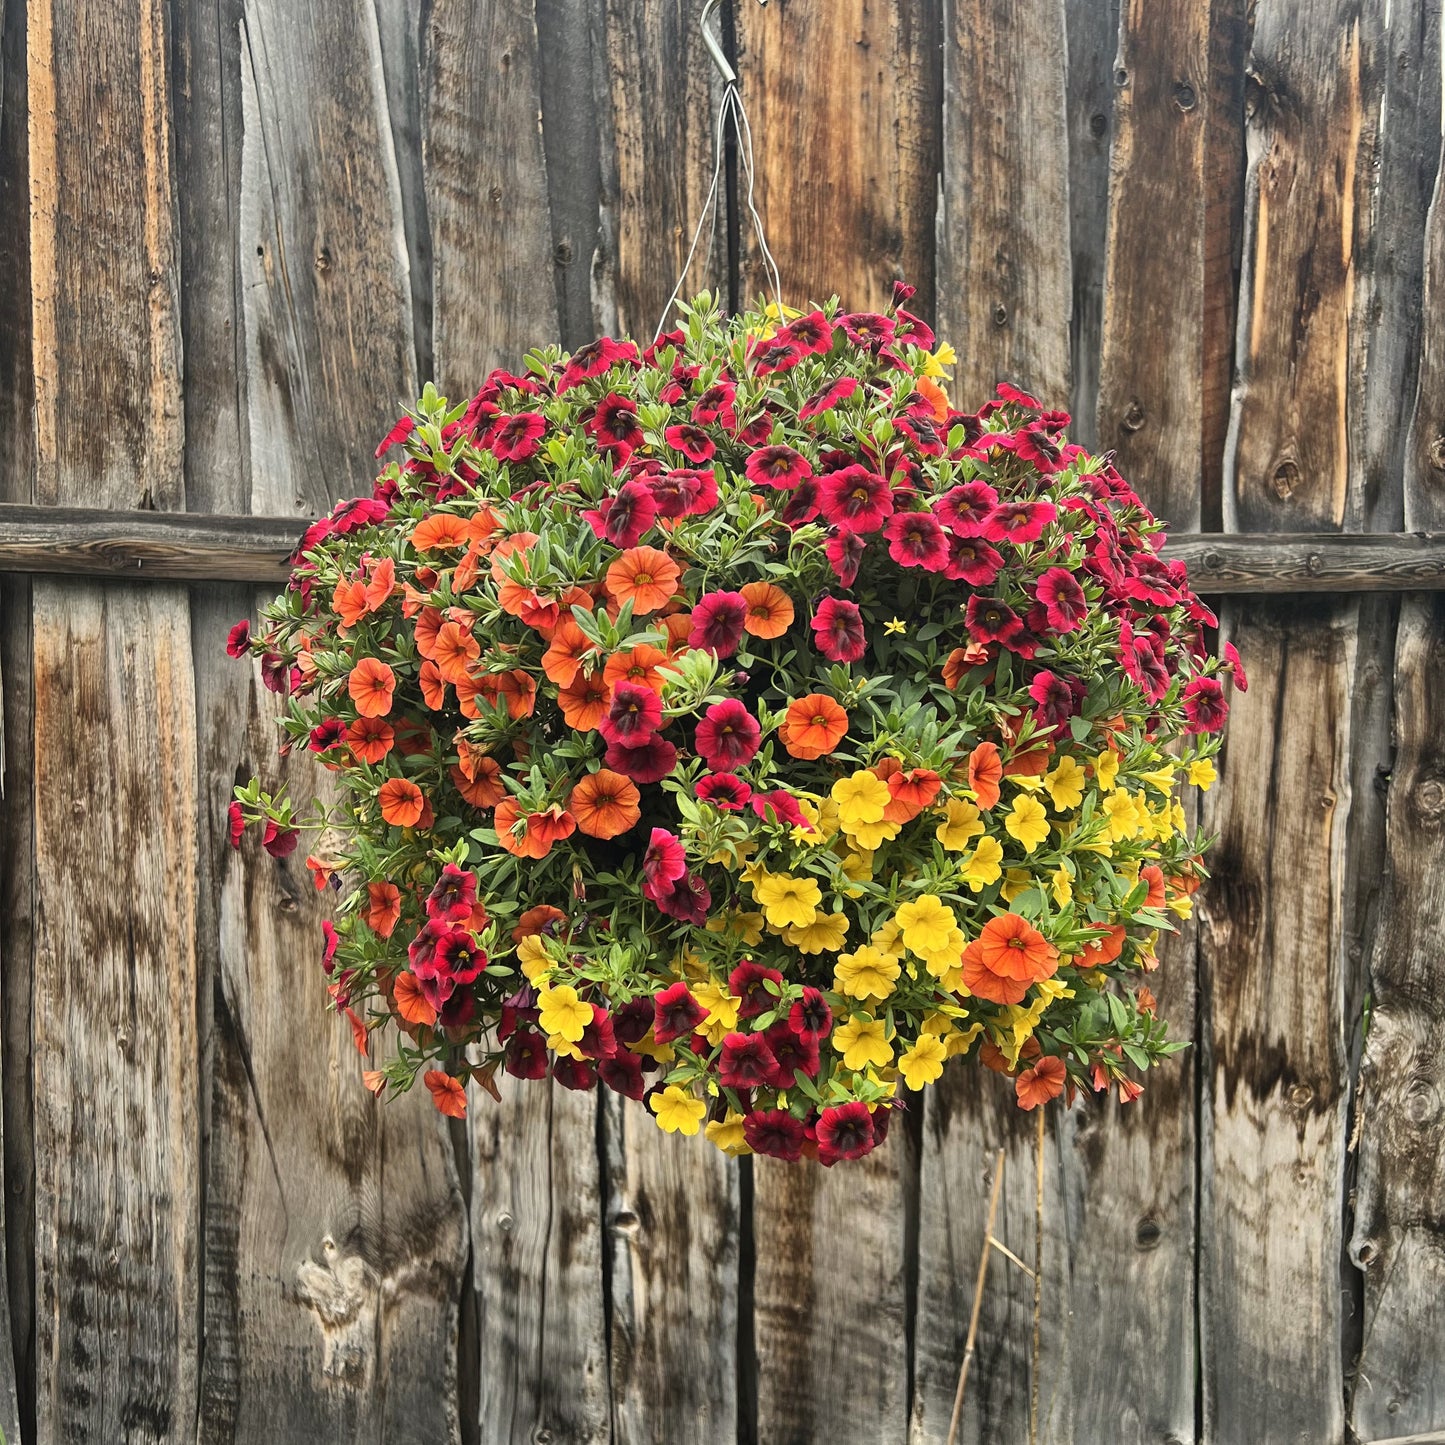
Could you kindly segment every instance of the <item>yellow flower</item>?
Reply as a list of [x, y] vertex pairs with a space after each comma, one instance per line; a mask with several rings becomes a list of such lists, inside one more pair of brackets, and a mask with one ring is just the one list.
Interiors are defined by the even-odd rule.
[[873, 873], [873, 852], [869, 850], [857, 850], [846, 852], [841, 861], [841, 867], [845, 876], [854, 882], [872, 881]]
[[1205, 791], [1217, 780], [1216, 768], [1211, 758], [1200, 758], [1190, 763], [1187, 770], [1187, 778], [1189, 783]]
[[886, 635], [903, 635], [906, 631], [907, 624], [903, 621], [893, 617], [884, 624], [884, 630]]
[[1096, 779], [1101, 790], [1110, 791], [1115, 788], [1120, 756], [1107, 748], [1093, 759]]
[[805, 926], [812, 922], [821, 899], [821, 890], [814, 880], [805, 878], [801, 879], [782, 874], [765, 874], [754, 886], [755, 898], [762, 908], [769, 924], [775, 928], [781, 929], [790, 925]]
[[902, 931], [896, 919], [889, 919], [873, 932], [870, 941], [873, 946], [901, 960], [905, 946], [902, 940]]
[[1011, 868], [1006, 871], [1004, 884], [1000, 891], [1001, 897], [1007, 902], [1012, 902], [1032, 886], [1033, 878], [1028, 870], [1020, 868]]
[[629, 1046], [632, 1051], [653, 1059], [660, 1064], [671, 1064], [676, 1058], [675, 1050], [668, 1044], [658, 1044], [655, 1040], [653, 1026], [649, 1028], [641, 1041]]
[[949, 1035], [945, 1042], [946, 1054], [949, 1059], [966, 1053], [974, 1041], [983, 1030], [983, 1023], [976, 1021], [963, 1030]]
[[1068, 905], [1073, 896], [1072, 879], [1067, 865], [1061, 865], [1052, 877], [1051, 884], [1052, 892], [1057, 905], [1062, 908]]
[[963, 799], [950, 799], [946, 805], [946, 819], [937, 827], [935, 836], [947, 851], [963, 852], [967, 849], [972, 839], [983, 834], [984, 830], [977, 807]]
[[926, 950], [914, 948], [932, 975], [941, 980], [946, 980], [949, 974], [960, 967], [962, 954], [967, 942], [966, 938], [961, 929], [956, 927], [950, 931], [947, 941], [939, 948]]
[[955, 365], [958, 360], [954, 348], [946, 342], [939, 345], [934, 352], [930, 354], [924, 366], [924, 375], [931, 377], [938, 377], [945, 375], [944, 368]]
[[1191, 897], [1186, 894], [1182, 894], [1172, 899], [1165, 905], [1179, 917], [1186, 920], [1191, 917], [1193, 910], [1193, 903]]
[[842, 945], [848, 930], [848, 920], [845, 914], [838, 912], [829, 914], [819, 911], [808, 925], [801, 927], [792, 926], [785, 929], [783, 934], [784, 940], [804, 954], [818, 954], [825, 951], [836, 952]]
[[935, 895], [925, 893], [916, 900], [902, 904], [897, 911], [896, 920], [901, 930], [904, 944], [916, 953], [935, 951], [944, 947], [957, 924], [954, 912]]
[[540, 982], [550, 970], [553, 965], [553, 961], [548, 953], [543, 939], [537, 935], [531, 935], [521, 940], [517, 948], [517, 956], [519, 965], [525, 977], [534, 985]]
[[665, 1132], [695, 1136], [707, 1111], [707, 1105], [703, 1100], [695, 1098], [677, 1085], [670, 1085], [659, 1095], [654, 1095], [650, 1102], [660, 1128]]
[[1023, 790], [1030, 793], [1036, 792], [1045, 786], [1045, 776], [1037, 774], [1017, 774], [1008, 776], [1008, 781]]
[[709, 1012], [701, 1030], [712, 1045], [717, 1046], [736, 1027], [741, 1000], [727, 992], [725, 988], [710, 979], [706, 982], [694, 986], [689, 990], [696, 1002]]
[[861, 1000], [875, 998], [881, 1001], [893, 993], [902, 968], [896, 957], [871, 945], [865, 945], [851, 953], [840, 955], [835, 967], [834, 986], [839, 992]]
[[839, 832], [839, 807], [831, 798], [816, 800], [809, 798], [800, 798], [799, 808], [805, 818], [824, 841]]
[[706, 930], [713, 933], [736, 933], [743, 943], [755, 946], [762, 941], [764, 920], [762, 913], [730, 910], [709, 917], [705, 925]]
[[593, 1006], [582, 1001], [573, 987], [564, 985], [556, 988], [544, 988], [538, 993], [539, 1020], [542, 1031], [550, 1035], [554, 1034], [570, 1042], [579, 1042], [593, 1018]]
[[546, 1047], [555, 1053], [574, 1059], [580, 1059], [584, 1057], [580, 1048], [576, 1043], [565, 1039], [559, 1034], [548, 1035], [546, 1042]]
[[1111, 841], [1122, 841], [1136, 836], [1140, 830], [1134, 799], [1127, 791], [1120, 790], [1111, 793], [1104, 799], [1103, 812], [1109, 821], [1108, 834]]
[[704, 1132], [706, 1139], [726, 1154], [733, 1156], [748, 1154], [752, 1152], [746, 1141], [743, 1126], [743, 1116], [730, 1109], [723, 1120], [713, 1120], [706, 1125]]
[[1084, 769], [1071, 757], [1064, 754], [1052, 771], [1045, 775], [1044, 780], [1056, 811], [1062, 812], [1079, 806], [1082, 800], [1086, 776]]
[[1044, 807], [1036, 798], [1025, 794], [1017, 797], [1010, 812], [1005, 820], [1005, 830], [1023, 845], [1027, 853], [1031, 853], [1048, 838], [1050, 827]]
[[1174, 783], [1174, 768], [1172, 764], [1152, 771], [1142, 772], [1138, 775], [1142, 780], [1160, 792], [1167, 795], [1172, 791]]
[[842, 1056], [845, 1067], [856, 1070], [872, 1065], [883, 1067], [892, 1061], [893, 1051], [886, 1039], [884, 1021], [872, 1019], [865, 1015], [854, 1015], [845, 1023], [836, 1028], [831, 1035], [832, 1046]]
[[1000, 878], [1002, 873], [1001, 864], [1003, 850], [997, 840], [989, 836], [981, 838], [972, 856], [962, 870], [961, 877], [973, 892], [977, 893]]
[[873, 852], [884, 842], [890, 840], [898, 835], [901, 825], [894, 822], [879, 821], [874, 823], [858, 824], [852, 828], [845, 827], [845, 834], [852, 845], [859, 850]]
[[900, 1055], [898, 1061], [898, 1068], [908, 1089], [918, 1090], [935, 1081], [941, 1076], [947, 1052], [943, 1041], [938, 1037], [925, 1033], [919, 1036], [912, 1048]]
[[858, 826], [881, 822], [891, 799], [887, 785], [869, 770], [858, 770], [848, 777], [839, 779], [832, 787], [830, 797], [838, 805], [841, 828], [846, 832], [853, 833]]

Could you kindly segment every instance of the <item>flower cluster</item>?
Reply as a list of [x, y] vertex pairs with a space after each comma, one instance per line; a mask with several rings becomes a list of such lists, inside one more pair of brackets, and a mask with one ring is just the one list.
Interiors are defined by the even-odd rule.
[[285, 697], [283, 750], [306, 749], [339, 780], [340, 805], [303, 821], [285, 794], [238, 788], [231, 838], [253, 825], [278, 857], [314, 827], [313, 877], [339, 894], [321, 956], [332, 998], [368, 1055], [372, 1032], [394, 1023], [398, 1046], [363, 1076], [377, 1094], [423, 1081], [444, 1113], [462, 1114], [469, 1080], [494, 1093], [499, 1073], [643, 1100], [663, 1130], [705, 1136], [726, 1152], [854, 1160], [884, 1140], [895, 1109], [962, 1055], [1009, 1076], [1025, 1109], [1068, 1091], [1139, 1093], [1137, 1074], [1173, 1051], [1146, 983], [1159, 933], [1187, 915], [1204, 871], [1179, 796], [1212, 781], [1228, 681], [1245, 686], [1237, 656], [1206, 651], [1211, 616], [1161, 549], [1162, 529], [1111, 465], [1066, 440], [1067, 416], [1006, 385], [976, 413], [955, 411], [944, 389], [950, 360], [899, 286], [887, 314], [755, 311], [727, 321], [704, 295], [651, 347], [605, 338], [569, 355], [542, 349], [456, 407], [430, 389], [377, 450], [392, 455], [369, 496], [343, 503], [304, 535], [288, 588], [255, 632], [238, 623], [228, 650], [256, 657], [264, 684]]

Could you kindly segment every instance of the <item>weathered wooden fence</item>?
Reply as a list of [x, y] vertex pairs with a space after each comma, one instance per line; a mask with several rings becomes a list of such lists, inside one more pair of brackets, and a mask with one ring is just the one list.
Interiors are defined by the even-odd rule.
[[[322, 1010], [315, 895], [303, 868], [226, 849], [224, 810], [235, 779], [274, 768], [273, 699], [221, 652], [226, 626], [261, 601], [275, 524], [96, 517], [95, 508], [305, 518], [369, 482], [373, 442], [426, 376], [455, 396], [535, 343], [654, 326], [708, 189], [715, 80], [696, 34], [693, 0], [4, 0], [0, 199], [0, 499], [42, 508], [0, 518], [0, 564], [73, 574], [2, 578], [5, 759], [3, 813], [4, 1296], [0, 1296], [0, 1426], [21, 1441], [941, 1442], [946, 1434], [996, 1149], [1008, 1157], [999, 1236], [1026, 1257], [1033, 1247], [1032, 1137], [992, 1075], [951, 1075], [867, 1164], [834, 1170], [727, 1161], [605, 1100], [530, 1085], [450, 1130], [423, 1099], [373, 1106]], [[1439, 546], [1394, 534], [1445, 529], [1445, 216], [1440, 205], [1440, 0], [781, 0], [734, 0], [724, 20], [757, 137], [758, 197], [789, 292], [875, 306], [904, 273], [959, 354], [954, 396], [977, 404], [1007, 375], [1065, 406], [1182, 533], [1246, 533], [1191, 545], [1221, 587], [1326, 587], [1309, 597], [1229, 596], [1222, 621], [1250, 668], [1205, 820], [1220, 836], [1200, 922], [1170, 947], [1160, 982], [1169, 1014], [1195, 1043], [1134, 1105], [1055, 1114], [1048, 1133], [1041, 1405], [1047, 1442], [1324, 1442], [1445, 1438], [1445, 592], [1355, 589], [1439, 583]], [[962, 1439], [1026, 1438], [1032, 1283], [1000, 1259], [991, 1273]], [[738, 294], [762, 280], [731, 163], [716, 243], [694, 278]]]

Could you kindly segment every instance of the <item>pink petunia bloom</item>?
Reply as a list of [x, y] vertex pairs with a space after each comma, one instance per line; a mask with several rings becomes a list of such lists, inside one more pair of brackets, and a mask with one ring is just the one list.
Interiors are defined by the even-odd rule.
[[765, 485], [780, 490], [788, 490], [812, 475], [812, 468], [806, 459], [792, 447], [779, 444], [758, 449], [750, 455], [746, 464], [746, 474], [750, 482], [759, 486]]
[[426, 900], [426, 911], [429, 918], [459, 923], [471, 917], [477, 898], [478, 881], [475, 874], [449, 862], [444, 867], [441, 874]]
[[686, 858], [682, 843], [678, 837], [666, 829], [655, 827], [651, 830], [649, 842], [643, 856], [642, 864], [644, 877], [647, 882], [654, 885], [673, 882], [682, 877], [686, 871]]
[[556, 394], [561, 395], [583, 381], [600, 376], [615, 365], [627, 363], [634, 364], [639, 361], [639, 352], [632, 342], [620, 342], [608, 337], [603, 337], [585, 345], [572, 354], [558, 381]]
[[969, 598], [965, 614], [965, 624], [972, 638], [982, 644], [997, 642], [1007, 646], [1026, 632], [1023, 621], [1014, 610], [999, 600], [975, 594]]
[[1030, 394], [1021, 390], [1006, 382], [999, 382], [996, 389], [996, 394], [1003, 403], [1015, 405], [1036, 412], [1043, 412], [1042, 403]]
[[703, 515], [717, 504], [719, 495], [716, 477], [710, 470], [674, 469], [665, 473], [648, 476], [647, 481], [659, 515], [672, 519], [690, 515]]
[[857, 346], [869, 349], [875, 349], [884, 345], [893, 338], [896, 329], [894, 320], [881, 314], [864, 312], [840, 316], [838, 320], [849, 339]]
[[982, 536], [989, 516], [999, 500], [994, 489], [986, 483], [975, 481], [952, 487], [934, 503], [934, 513], [959, 536]]
[[716, 451], [715, 445], [706, 432], [697, 426], [681, 422], [665, 429], [664, 436], [667, 444], [683, 454], [687, 459], [695, 464], [700, 464], [711, 459]]
[[889, 555], [902, 566], [923, 568], [932, 572], [942, 572], [950, 563], [950, 548], [948, 539], [938, 521], [928, 512], [895, 513], [885, 527], [885, 535], [889, 540]]
[[644, 785], [658, 782], [673, 771], [677, 760], [677, 750], [674, 744], [655, 733], [633, 748], [619, 742], [610, 744], [604, 756], [604, 763], [608, 768], [621, 773], [635, 783]]
[[628, 455], [642, 443], [643, 431], [637, 416], [637, 404], [631, 398], [615, 393], [610, 393], [598, 403], [588, 429], [600, 449], [621, 451]]
[[932, 329], [918, 317], [899, 307], [895, 313], [895, 340], [904, 341], [928, 351], [932, 351], [936, 343], [936, 336]]
[[752, 797], [752, 789], [749, 784], [730, 772], [717, 772], [699, 779], [695, 789], [695, 796], [701, 801], [709, 802], [723, 811], [736, 812], [742, 810]]
[[1038, 501], [1001, 502], [988, 517], [982, 534], [990, 542], [1030, 543], [1038, 540], [1044, 529], [1057, 516], [1057, 508], [1050, 502]]
[[1211, 733], [1219, 731], [1224, 725], [1228, 712], [1228, 704], [1225, 699], [1223, 687], [1215, 677], [1196, 676], [1185, 686], [1182, 697], [1184, 711], [1188, 724], [1186, 730], [1191, 733]]
[[660, 728], [662, 717], [661, 696], [649, 686], [623, 680], [614, 685], [607, 713], [598, 725], [606, 742], [628, 747], [641, 746]]
[[791, 369], [799, 364], [809, 353], [808, 348], [784, 332], [757, 343], [752, 355], [753, 369], [757, 375], [767, 375]]
[[531, 458], [540, 448], [541, 438], [546, 428], [545, 418], [537, 412], [524, 412], [511, 415], [499, 415], [487, 433], [483, 444], [501, 461], [523, 461]]
[[726, 699], [710, 706], [695, 730], [695, 748], [711, 772], [724, 772], [747, 765], [757, 753], [761, 740], [761, 726], [738, 699]]
[[374, 454], [378, 459], [393, 446], [403, 442], [409, 438], [415, 429], [415, 419], [409, 414], [399, 419], [378, 445]]
[[1059, 444], [1051, 438], [1038, 422], [1015, 433], [1012, 449], [1017, 457], [1031, 464], [1041, 473], [1048, 475], [1058, 470], [1062, 463], [1062, 450]]
[[1076, 630], [1082, 623], [1087, 613], [1087, 603], [1083, 589], [1070, 571], [1062, 567], [1051, 567], [1042, 574], [1036, 586], [1035, 597], [1046, 609], [1048, 624], [1054, 631], [1064, 633]]
[[596, 510], [585, 510], [582, 514], [596, 535], [623, 549], [635, 547], [656, 521], [658, 509], [650, 488], [642, 482], [629, 480], [622, 485], [613, 497], [603, 499]]
[[818, 501], [824, 517], [831, 525], [844, 526], [858, 533], [867, 533], [878, 529], [893, 512], [893, 495], [888, 483], [884, 478], [860, 464], [853, 464], [822, 477], [819, 483]]
[[783, 788], [762, 793], [754, 794], [750, 801], [753, 811], [766, 822], [778, 822], [790, 827], [804, 826], [806, 822], [796, 799]]
[[819, 604], [811, 623], [817, 648], [828, 659], [835, 662], [852, 663], [861, 660], [866, 650], [866, 637], [858, 605], [848, 600], [828, 597]]
[[951, 580], [962, 580], [975, 587], [990, 586], [1003, 566], [1003, 559], [1000, 553], [981, 538], [954, 535], [949, 539], [950, 559], [944, 575]]
[[593, 1003], [593, 1020], [585, 1026], [583, 1036], [577, 1046], [582, 1053], [589, 1058], [599, 1060], [610, 1058], [619, 1052], [612, 1017], [603, 1006]]
[[825, 545], [825, 553], [841, 586], [845, 588], [851, 587], [856, 580], [859, 568], [866, 546], [865, 539], [845, 527], [831, 529]]
[[750, 1089], [771, 1085], [777, 1069], [775, 1058], [764, 1035], [735, 1032], [724, 1037], [719, 1064], [719, 1081], [725, 1088]]
[[809, 420], [833, 408], [853, 395], [858, 389], [860, 383], [853, 377], [843, 377], [815, 393], [802, 404], [799, 411], [800, 420]]
[[322, 958], [322, 968], [324, 973], [330, 977], [334, 969], [334, 961], [339, 943], [339, 938], [333, 925], [330, 920], [324, 920], [321, 925], [324, 943]]
[[733, 591], [718, 591], [703, 595], [695, 605], [691, 615], [691, 629], [688, 640], [689, 647], [711, 649], [719, 658], [733, 656], [741, 640], [748, 615], [748, 603], [741, 593]]
[[749, 1019], [775, 1008], [778, 1003], [779, 993], [770, 990], [769, 983], [781, 990], [783, 977], [780, 971], [748, 960], [735, 966], [729, 975], [728, 992], [740, 1000], [738, 1015], [739, 1019]]

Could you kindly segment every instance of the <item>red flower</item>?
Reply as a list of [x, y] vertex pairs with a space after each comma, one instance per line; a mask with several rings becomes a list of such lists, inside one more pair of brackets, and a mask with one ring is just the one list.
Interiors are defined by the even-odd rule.
[[740, 811], [752, 797], [751, 786], [730, 772], [717, 772], [699, 779], [695, 789], [695, 795], [701, 801], [706, 801], [723, 810], [733, 812]]
[[997, 642], [1006, 646], [1023, 636], [1026, 630], [1023, 622], [1014, 610], [999, 600], [975, 594], [969, 598], [965, 614], [965, 625], [975, 641], [983, 644]]
[[820, 478], [818, 493], [819, 505], [826, 520], [834, 526], [845, 526], [856, 532], [865, 533], [878, 529], [893, 512], [893, 496], [887, 480], [860, 464], [855, 463]]
[[691, 995], [685, 982], [679, 981], [653, 996], [654, 1016], [653, 1030], [654, 1040], [661, 1045], [679, 1038], [691, 1035], [707, 1019], [707, 1012]]
[[679, 839], [667, 829], [653, 827], [648, 846], [644, 853], [642, 863], [644, 877], [649, 884], [657, 885], [673, 882], [683, 877], [686, 871], [686, 861], [683, 847]]
[[802, 1037], [820, 1041], [831, 1032], [834, 1022], [832, 1013], [822, 992], [814, 987], [805, 985], [802, 998], [792, 1004], [787, 1020], [789, 1029]]
[[409, 414], [399, 419], [378, 445], [374, 454], [375, 458], [379, 458], [393, 446], [405, 441], [415, 429], [415, 419]]
[[859, 1100], [823, 1109], [818, 1121], [817, 1134], [820, 1162], [827, 1165], [843, 1160], [855, 1160], [869, 1153], [876, 1143], [872, 1116], [866, 1104]]
[[683, 454], [687, 459], [695, 464], [700, 464], [711, 459], [716, 451], [715, 445], [706, 432], [697, 426], [682, 422], [666, 428], [664, 435], [667, 444]]
[[539, 1080], [547, 1074], [548, 1061], [545, 1040], [541, 1034], [530, 1028], [522, 1028], [515, 1031], [507, 1041], [504, 1067], [507, 1073], [522, 1079]]
[[814, 519], [819, 511], [820, 486], [816, 478], [811, 477], [798, 484], [787, 498], [780, 515], [784, 523], [790, 527], [797, 528]]
[[765, 1037], [775, 1062], [774, 1075], [768, 1082], [775, 1088], [790, 1089], [796, 1086], [796, 1074], [799, 1070], [808, 1078], [815, 1078], [820, 1068], [820, 1054], [818, 1036], [801, 1034], [792, 1030], [787, 1020], [778, 1020], [766, 1031]]
[[1186, 730], [1191, 733], [1216, 732], [1222, 728], [1229, 711], [1222, 686], [1216, 678], [1196, 675], [1185, 687], [1183, 693], [1183, 709], [1188, 722]]
[[995, 392], [1002, 402], [1015, 405], [1036, 412], [1043, 412], [1042, 403], [1030, 394], [1021, 390], [1006, 382], [999, 382]]
[[243, 815], [242, 806], [239, 801], [235, 801], [230, 804], [228, 811], [228, 834], [230, 843], [233, 848], [239, 848], [240, 842], [244, 832], [245, 822]]
[[710, 891], [696, 874], [689, 872], [676, 882], [656, 886], [644, 884], [643, 894], [656, 904], [661, 911], [671, 917], [700, 927], [706, 923], [712, 900]]
[[738, 699], [726, 699], [710, 706], [695, 731], [695, 748], [711, 772], [722, 772], [746, 765], [757, 753], [761, 740], [761, 726]]
[[763, 1035], [735, 1032], [727, 1035], [723, 1041], [719, 1067], [719, 1081], [725, 1087], [737, 1089], [751, 1089], [771, 1084], [776, 1072], [776, 1061]]
[[790, 446], [778, 444], [752, 452], [746, 464], [746, 475], [754, 485], [771, 487], [781, 490], [790, 489], [813, 474], [811, 466], [804, 457]]
[[449, 862], [444, 867], [440, 876], [426, 900], [426, 910], [429, 918], [459, 923], [471, 917], [477, 898], [477, 879], [475, 874]]
[[796, 1161], [801, 1155], [806, 1133], [803, 1123], [785, 1110], [773, 1110], [750, 1113], [743, 1121], [744, 1138], [756, 1154]]
[[596, 510], [585, 510], [582, 514], [596, 534], [622, 549], [634, 547], [654, 524], [659, 510], [651, 489], [641, 482], [627, 480], [613, 497], [603, 499]]
[[489, 430], [483, 444], [501, 461], [524, 461], [536, 454], [540, 447], [540, 440], [546, 428], [545, 418], [537, 412], [525, 412], [512, 415], [499, 415]]
[[1031, 543], [1039, 539], [1044, 529], [1057, 516], [1057, 509], [1052, 503], [1041, 501], [1028, 502], [1002, 502], [989, 514], [982, 535], [991, 542]]
[[596, 1085], [597, 1077], [595, 1065], [585, 1060], [573, 1058], [569, 1056], [560, 1056], [554, 1060], [552, 1067], [552, 1076], [562, 1086], [575, 1091], [583, 1092], [591, 1090]]
[[908, 342], [925, 350], [933, 350], [936, 343], [935, 333], [926, 323], [899, 306], [895, 314], [896, 327], [894, 339]]
[[783, 978], [778, 970], [745, 960], [736, 966], [729, 975], [728, 985], [729, 993], [740, 999], [739, 1018], [744, 1019], [755, 1017], [778, 1006], [778, 995], [767, 988], [769, 982], [781, 989]]
[[876, 313], [858, 313], [840, 316], [839, 321], [849, 339], [856, 345], [868, 349], [880, 348], [894, 337], [895, 325], [890, 318]]
[[1046, 570], [1039, 579], [1035, 593], [1037, 600], [1046, 607], [1048, 625], [1057, 632], [1071, 632], [1079, 627], [1087, 613], [1087, 603], [1083, 589], [1070, 571], [1062, 567], [1053, 567]]
[[601, 375], [614, 365], [624, 362], [636, 363], [640, 358], [636, 346], [630, 342], [620, 342], [604, 336], [580, 348], [572, 354], [558, 381], [557, 392], [559, 396], [582, 381]]
[[753, 355], [754, 370], [757, 375], [766, 375], [790, 369], [799, 364], [809, 353], [809, 348], [783, 332], [759, 343]]
[[242, 656], [249, 649], [250, 635], [250, 623], [248, 619], [241, 619], [229, 631], [226, 644], [226, 652], [230, 657], [235, 658]]
[[322, 968], [324, 973], [330, 976], [334, 969], [334, 960], [339, 942], [339, 938], [333, 925], [329, 920], [324, 920], [321, 925], [324, 943], [322, 959]]
[[975, 481], [953, 487], [934, 503], [935, 514], [960, 536], [982, 536], [988, 519], [999, 499], [994, 489], [985, 483]]
[[1230, 673], [1232, 684], [1239, 692], [1244, 693], [1248, 691], [1248, 680], [1237, 649], [1233, 643], [1226, 643], [1223, 649], [1224, 668]]
[[663, 474], [653, 475], [647, 479], [659, 516], [674, 519], [690, 515], [701, 515], [711, 510], [718, 503], [718, 487], [716, 477], [712, 471], [681, 469], [674, 469]]
[[619, 681], [613, 689], [607, 713], [600, 722], [599, 729], [608, 743], [628, 747], [642, 745], [656, 732], [662, 721], [661, 697], [650, 687], [627, 681]]
[[463, 928], [452, 928], [438, 939], [433, 959], [433, 964], [439, 976], [450, 979], [453, 984], [466, 984], [475, 981], [489, 960], [486, 952], [478, 946], [472, 932]]
[[866, 544], [864, 538], [845, 527], [831, 529], [825, 547], [825, 553], [842, 587], [849, 588], [855, 583]]
[[340, 718], [332, 717], [326, 719], [311, 730], [308, 739], [308, 749], [314, 753], [321, 754], [333, 747], [346, 735], [347, 728]]
[[280, 827], [274, 819], [267, 818], [263, 833], [262, 846], [269, 855], [279, 858], [289, 856], [295, 849], [299, 840], [299, 831], [291, 827]]
[[819, 391], [802, 404], [799, 411], [800, 420], [805, 421], [833, 408], [853, 395], [859, 387], [858, 379], [851, 377], [844, 377]]
[[784, 789], [777, 789], [754, 795], [751, 799], [751, 805], [755, 813], [766, 822], [781, 823], [790, 827], [803, 826], [805, 821], [796, 799]]
[[812, 354], [822, 355], [831, 350], [833, 343], [833, 329], [822, 311], [816, 310], [806, 315], [795, 318], [783, 329], [783, 334]]
[[1058, 677], [1051, 671], [1046, 670], [1038, 673], [1031, 682], [1027, 693], [1036, 702], [1035, 717], [1040, 726], [1061, 728], [1078, 710], [1078, 701], [1069, 683]]
[[815, 645], [824, 656], [835, 662], [853, 663], [861, 660], [866, 650], [866, 638], [858, 605], [848, 600], [828, 597], [820, 603], [811, 624], [815, 637]]
[[736, 652], [748, 617], [748, 603], [741, 593], [734, 591], [719, 591], [706, 594], [696, 603], [691, 615], [691, 629], [688, 640], [689, 647], [711, 649], [719, 658], [731, 656]]
[[618, 1052], [618, 1045], [615, 1036], [613, 1021], [607, 1009], [597, 1004], [593, 1004], [593, 1017], [591, 1022], [585, 1026], [583, 1035], [577, 1046], [584, 1055], [595, 1060], [610, 1058]]
[[950, 562], [949, 542], [937, 520], [928, 512], [896, 513], [888, 522], [884, 532], [890, 542], [889, 555], [903, 567], [921, 567], [932, 572], [942, 572]]
[[615, 393], [609, 393], [597, 406], [588, 429], [600, 449], [621, 452], [623, 461], [643, 440], [643, 432], [637, 418], [637, 405], [632, 399]]
[[735, 383], [727, 380], [721, 380], [702, 393], [692, 405], [691, 420], [699, 426], [708, 426], [721, 419], [729, 428], [734, 424], [731, 414], [736, 391]]
[[677, 760], [677, 749], [672, 743], [654, 734], [634, 748], [620, 742], [609, 744], [603, 759], [607, 767], [621, 773], [635, 783], [644, 785], [658, 782], [672, 772]]
[[613, 1055], [600, 1061], [598, 1065], [598, 1073], [602, 1083], [618, 1094], [640, 1102], [646, 1093], [641, 1058], [627, 1049], [618, 1049]]

